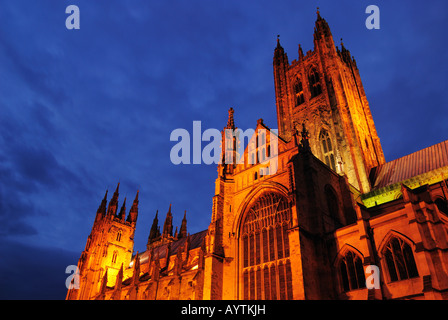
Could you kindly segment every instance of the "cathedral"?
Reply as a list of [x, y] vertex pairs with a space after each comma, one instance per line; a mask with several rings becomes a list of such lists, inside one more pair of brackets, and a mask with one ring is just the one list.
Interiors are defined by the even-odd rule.
[[[209, 228], [194, 234], [188, 233], [186, 212], [179, 228], [173, 228], [171, 204], [166, 215], [155, 214], [145, 251], [134, 252], [134, 236], [139, 208], [138, 191], [128, 213], [126, 209], [126, 198], [119, 207], [119, 185], [108, 202], [107, 191], [96, 213], [92, 229], [78, 263], [79, 286], [68, 289], [66, 300], [276, 300], [328, 299], [333, 300], [448, 299], [448, 140], [386, 163], [355, 59], [344, 45], [336, 46], [328, 24], [318, 11], [314, 29], [314, 49], [304, 53], [299, 45], [297, 58], [290, 63], [278, 38], [273, 57], [273, 69], [278, 129], [273, 130], [260, 118], [242, 154], [237, 152], [235, 136], [227, 137], [226, 132], [233, 132], [237, 129], [232, 108], [222, 133], [222, 157], [243, 160], [219, 163]], [[374, 266], [378, 272], [375, 287], [369, 286], [367, 269]]]

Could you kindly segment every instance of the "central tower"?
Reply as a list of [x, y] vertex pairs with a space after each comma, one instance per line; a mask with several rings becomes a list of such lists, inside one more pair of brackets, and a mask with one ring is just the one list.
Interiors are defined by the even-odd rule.
[[320, 15], [318, 10], [314, 31], [314, 50], [304, 54], [300, 45], [298, 49], [298, 59], [289, 64], [288, 57], [278, 39], [273, 58], [275, 89], [279, 135], [287, 141], [291, 140], [295, 132], [304, 122], [310, 133], [310, 144], [312, 152], [332, 169], [338, 173], [347, 175], [349, 182], [361, 192], [366, 192], [370, 191], [369, 176], [370, 169], [384, 163], [385, 159], [375, 127], [355, 59], [350, 54], [341, 41], [341, 49], [335, 46], [331, 32], [327, 22]]

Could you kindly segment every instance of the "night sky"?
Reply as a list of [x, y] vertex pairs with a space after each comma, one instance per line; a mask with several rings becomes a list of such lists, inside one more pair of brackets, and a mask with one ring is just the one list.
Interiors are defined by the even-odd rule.
[[[305, 52], [313, 49], [313, 34], [317, 5], [330, 26], [336, 45], [343, 38], [344, 45], [355, 56], [387, 162], [448, 139], [447, 59], [448, 1], [336, 1], [190, 0], [186, 1], [104, 0], [3, 0], [0, 4], [0, 299], [65, 299], [65, 268], [72, 264], [76, 265], [92, 226], [96, 211], [107, 188], [110, 197], [120, 181], [120, 205], [126, 196], [128, 212], [136, 193], [140, 189], [140, 203], [134, 250], [143, 251], [157, 209], [161, 226], [171, 202], [175, 226], [179, 226], [186, 209], [189, 233], [205, 230], [210, 223], [214, 182], [217, 176], [216, 165], [172, 165], [169, 152], [176, 143], [169, 140], [173, 129], [183, 128], [192, 133], [193, 121], [202, 121], [202, 131], [208, 128], [222, 129], [226, 124], [229, 107], [235, 108], [235, 125], [242, 129], [255, 128], [257, 119], [262, 118], [267, 126], [277, 129], [272, 60], [278, 34], [291, 62], [298, 57], [298, 43]], [[380, 30], [369, 30], [365, 27], [366, 7], [375, 3], [380, 9]], [[76, 4], [80, 10], [80, 30], [68, 30], [65, 25], [67, 5]]]

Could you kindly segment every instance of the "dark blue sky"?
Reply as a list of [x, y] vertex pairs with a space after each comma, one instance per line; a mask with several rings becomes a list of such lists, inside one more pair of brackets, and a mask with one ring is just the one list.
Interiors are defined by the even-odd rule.
[[[277, 33], [291, 61], [297, 58], [298, 43], [306, 51], [313, 49], [313, 32], [317, 5], [329, 24], [336, 44], [341, 39], [356, 59], [387, 162], [447, 139], [447, 59], [448, 1], [272, 1], [194, 0], [184, 1], [112, 0], [105, 1], [3, 0], [0, 8], [0, 299], [65, 299], [65, 266], [76, 264], [92, 226], [95, 214], [106, 189], [111, 194], [120, 181], [120, 203], [127, 196], [128, 210], [137, 190], [140, 189], [140, 206], [134, 249], [143, 252], [156, 209], [162, 222], [171, 202], [176, 226], [180, 226], [183, 213], [187, 209], [188, 231], [192, 233], [206, 229], [210, 221], [214, 183], [217, 173], [215, 165], [173, 165], [170, 161], [170, 133], [178, 127], [192, 132], [192, 121], [201, 120], [203, 129], [212, 128], [222, 129], [226, 124], [228, 107], [234, 107], [236, 126], [245, 129], [255, 127], [257, 119], [262, 118], [269, 127], [277, 128], [272, 61]], [[381, 9], [381, 30], [367, 30], [365, 8], [372, 3]], [[76, 4], [81, 12], [81, 30], [67, 30], [65, 7]]]

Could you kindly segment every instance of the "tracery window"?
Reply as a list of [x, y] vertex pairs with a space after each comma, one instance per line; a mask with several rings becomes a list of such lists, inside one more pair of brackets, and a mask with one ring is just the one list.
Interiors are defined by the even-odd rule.
[[117, 255], [118, 255], [117, 251], [114, 251], [113, 254], [112, 259], [112, 263], [115, 264], [117, 259]]
[[363, 266], [361, 258], [356, 254], [349, 250], [346, 253], [339, 263], [339, 270], [341, 278], [342, 285], [344, 292], [345, 292], [357, 289], [364, 288], [366, 283], [365, 276]]
[[395, 281], [407, 279], [417, 277], [418, 273], [412, 250], [410, 246], [402, 239], [397, 237], [393, 237], [387, 244], [383, 249], [383, 253], [388, 271], [389, 275], [390, 281]]
[[327, 165], [328, 166], [335, 171], [336, 171], [334, 152], [334, 151], [331, 140], [327, 131], [326, 130], [322, 130], [319, 136], [319, 140], [321, 144], [322, 152], [323, 156], [323, 160]]
[[291, 225], [292, 221], [291, 210], [286, 198], [276, 193], [266, 193], [260, 197], [250, 209], [244, 218], [241, 230], [242, 252], [242, 271], [243, 299], [270, 300], [281, 299], [283, 300], [292, 299], [292, 282], [289, 243], [287, 230]]
[[304, 97], [302, 84], [298, 79], [294, 86], [295, 104], [297, 106], [298, 106], [305, 102]]
[[310, 72], [309, 77], [309, 86], [312, 98], [317, 96], [321, 94], [322, 92], [319, 76], [318, 72], [314, 69]]

